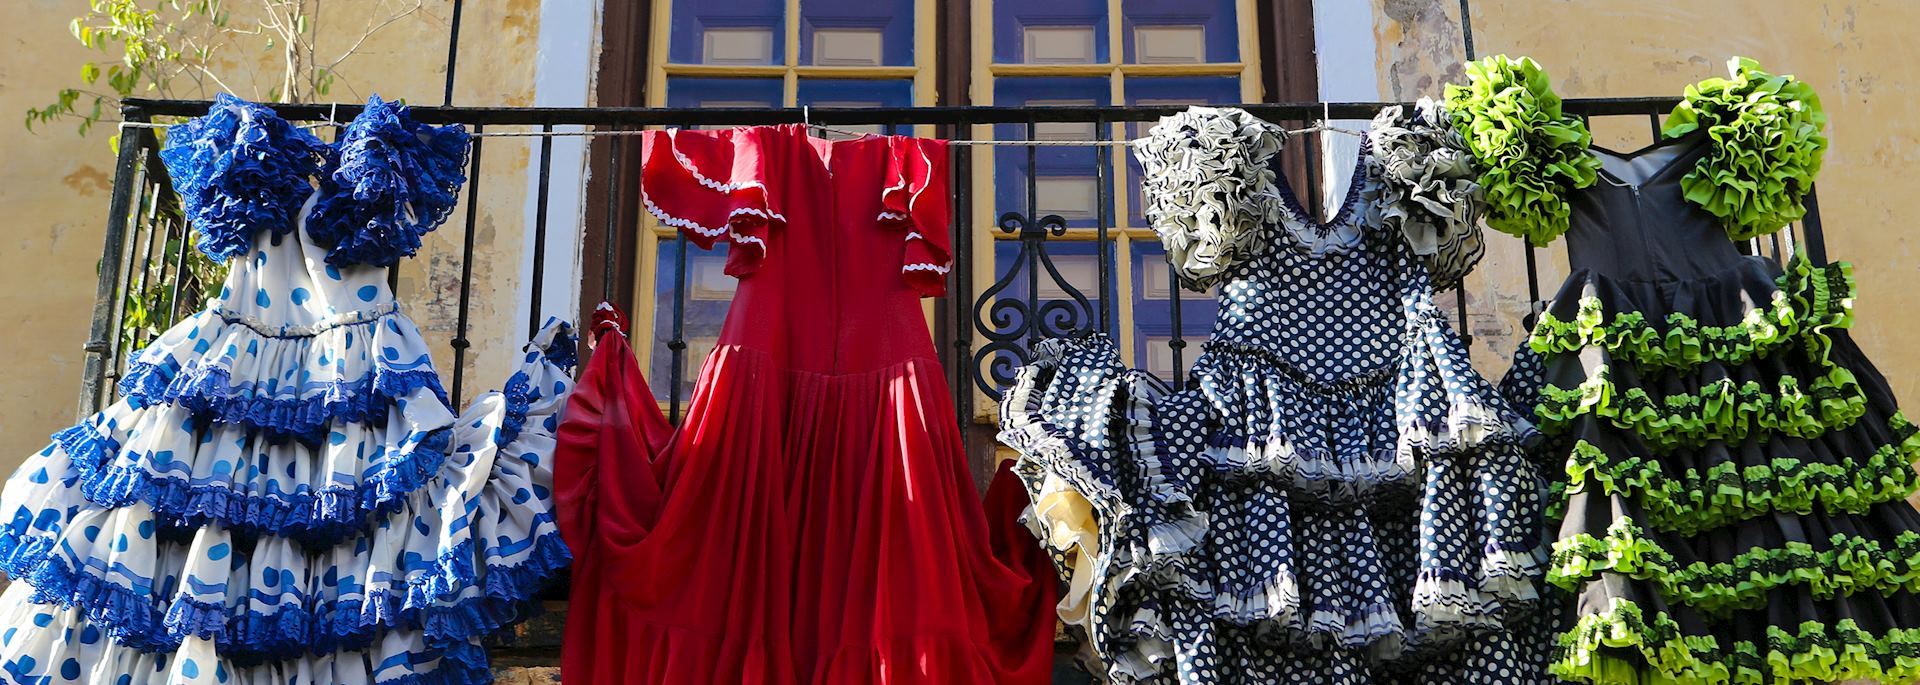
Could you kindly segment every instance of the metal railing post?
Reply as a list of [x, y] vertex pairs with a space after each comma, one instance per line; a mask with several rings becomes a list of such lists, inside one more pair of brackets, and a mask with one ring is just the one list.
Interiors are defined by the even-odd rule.
[[[119, 324], [114, 314], [120, 293], [118, 281], [122, 265], [123, 247], [133, 212], [132, 206], [138, 165], [153, 136], [147, 128], [122, 129], [98, 274], [96, 294], [85, 351], [81, 395], [77, 410], [79, 418], [83, 419], [100, 410], [101, 396]], [[122, 120], [143, 123], [151, 120], [139, 107], [122, 107]]]

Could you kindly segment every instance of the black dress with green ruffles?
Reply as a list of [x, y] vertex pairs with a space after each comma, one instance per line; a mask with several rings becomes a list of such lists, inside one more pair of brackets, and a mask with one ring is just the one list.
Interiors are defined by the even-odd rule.
[[1892, 683], [1920, 679], [1920, 514], [1903, 499], [1915, 490], [1916, 429], [1899, 412], [1888, 384], [1849, 337], [1853, 284], [1850, 266], [1795, 259], [1783, 267], [1766, 258], [1742, 255], [1717, 217], [1687, 201], [1681, 178], [1714, 148], [1707, 134], [1695, 131], [1625, 155], [1597, 149], [1601, 182], [1568, 197], [1574, 211], [1567, 238], [1574, 271], [1542, 316], [1504, 385], [1510, 399], [1535, 406], [1539, 424], [1565, 459], [1564, 497], [1547, 580], [1573, 596], [1551, 672], [1567, 680], [1597, 683], [1788, 683], [1871, 679]]

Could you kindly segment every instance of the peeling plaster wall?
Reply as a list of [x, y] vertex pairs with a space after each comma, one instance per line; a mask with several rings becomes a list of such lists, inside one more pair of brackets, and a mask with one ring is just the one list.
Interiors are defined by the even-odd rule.
[[[1907, 402], [1920, 402], [1920, 329], [1920, 255], [1906, 217], [1920, 167], [1920, 82], [1909, 66], [1920, 59], [1920, 42], [1912, 41], [1911, 28], [1920, 25], [1920, 3], [1860, 0], [1767, 1], [1707, 0], [1679, 3], [1654, 0], [1471, 0], [1471, 23], [1478, 54], [1529, 55], [1547, 67], [1557, 91], [1567, 97], [1678, 95], [1687, 84], [1724, 73], [1724, 63], [1732, 54], [1753, 57], [1774, 72], [1795, 74], [1817, 87], [1832, 118], [1829, 131], [1832, 143], [1818, 189], [1830, 256], [1856, 264], [1860, 290], [1854, 334]], [[1382, 94], [1393, 100], [1438, 95], [1442, 84], [1458, 79], [1463, 50], [1458, 0], [1371, 0], [1375, 10], [1375, 52]], [[1527, 310], [1522, 247], [1518, 239], [1494, 235], [1487, 259], [1468, 285], [1478, 361], [1488, 374], [1500, 373], [1519, 338], [1519, 323]], [[1644, 118], [1597, 120], [1596, 144], [1630, 150], [1651, 141], [1650, 123]], [[1565, 273], [1564, 251], [1557, 246], [1543, 250], [1542, 288], [1549, 296]], [[1322, 46], [1322, 59], [1339, 59], [1340, 48]]]
[[[67, 25], [81, 5], [68, 0], [21, 0], [0, 5], [0, 118], [0, 216], [7, 216], [10, 239], [0, 239], [0, 310], [14, 329], [0, 339], [0, 383], [0, 468], [8, 469], [45, 443], [50, 432], [73, 422], [114, 162], [106, 141], [112, 126], [102, 126], [83, 139], [64, 122], [29, 133], [18, 122], [26, 109], [49, 102], [57, 89], [78, 84], [79, 65], [90, 54], [73, 40]], [[538, 147], [532, 138], [487, 139], [477, 190], [479, 199], [465, 385], [467, 398], [503, 383], [526, 332], [522, 262], [527, 225], [528, 165]], [[454, 104], [514, 106], [533, 105], [541, 0], [466, 3]], [[399, 21], [373, 37], [342, 68], [332, 99], [361, 102], [371, 93], [425, 105], [442, 104], [450, 4], [428, 1], [421, 13]], [[457, 327], [465, 200], [445, 227], [429, 236], [420, 255], [401, 266], [399, 294], [406, 312], [415, 319], [431, 342], [444, 381], [449, 379], [454, 357], [449, 343]], [[389, 0], [324, 0], [313, 24], [321, 31], [319, 54], [337, 54]], [[263, 53], [259, 65], [228, 61], [221, 77], [242, 96], [257, 97], [269, 89], [272, 71]], [[550, 230], [571, 231], [576, 222], [555, 221]], [[232, 53], [236, 59], [255, 56], [249, 51]]]

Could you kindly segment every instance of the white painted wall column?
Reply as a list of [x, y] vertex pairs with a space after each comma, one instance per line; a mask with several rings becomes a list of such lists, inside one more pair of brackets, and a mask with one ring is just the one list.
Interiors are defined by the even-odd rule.
[[[1378, 79], [1374, 3], [1364, 0], [1315, 0], [1313, 11], [1319, 99], [1324, 102], [1373, 102], [1382, 98]], [[1325, 132], [1321, 149], [1322, 174], [1319, 192], [1330, 213], [1339, 207], [1347, 192], [1361, 141], [1357, 137]], [[1335, 120], [1334, 125], [1354, 130], [1364, 129], [1369, 122], [1365, 120]]]
[[[529, 149], [524, 235], [519, 268], [519, 292], [531, 292], [540, 174], [539, 157], [542, 144], [553, 146], [549, 180], [541, 297], [537, 305], [541, 315], [571, 318], [579, 311], [582, 254], [580, 240], [585, 213], [587, 166], [587, 139], [580, 137], [553, 137], [536, 139]], [[598, 44], [601, 3], [582, 0], [542, 0], [540, 10], [535, 79], [534, 107], [589, 107]], [[537, 303], [519, 300], [511, 337], [526, 335], [518, 330]], [[582, 131], [580, 126], [561, 126], [556, 131]]]

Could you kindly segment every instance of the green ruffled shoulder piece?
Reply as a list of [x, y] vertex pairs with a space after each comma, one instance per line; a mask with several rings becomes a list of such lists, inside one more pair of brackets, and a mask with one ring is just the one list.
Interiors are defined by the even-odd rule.
[[[1568, 681], [1608, 685], [1831, 682], [1860, 679], [1899, 684], [1920, 679], [1920, 630], [1895, 629], [1879, 636], [1866, 631], [1849, 618], [1830, 626], [1811, 621], [1790, 629], [1769, 627], [1765, 646], [1739, 640], [1723, 646], [1711, 636], [1685, 635], [1671, 618], [1659, 612], [1646, 611], [1631, 601], [1616, 598], [1604, 611], [1583, 616], [1573, 629], [1563, 634], [1549, 672]], [[1617, 650], [1633, 650], [1641, 659], [1617, 656]]]
[[1605, 571], [1656, 584], [1666, 599], [1711, 614], [1764, 607], [1770, 591], [1785, 586], [1800, 586], [1817, 599], [1848, 596], [1873, 590], [1882, 594], [1920, 590], [1920, 533], [1907, 530], [1890, 542], [1835, 534], [1829, 541], [1830, 548], [1821, 552], [1805, 542], [1792, 542], [1777, 548], [1756, 548], [1719, 563], [1694, 562], [1683, 566], [1634, 522], [1624, 519], [1615, 521], [1601, 539], [1583, 533], [1555, 541], [1547, 581], [1573, 593]]
[[1484, 189], [1488, 207], [1486, 222], [1491, 228], [1527, 239], [1533, 245], [1543, 247], [1568, 230], [1571, 208], [1565, 198], [1569, 192], [1595, 183], [1600, 161], [1587, 153], [1592, 137], [1581, 119], [1563, 114], [1561, 99], [1553, 92], [1547, 75], [1534, 60], [1497, 55], [1464, 65], [1468, 84], [1445, 87], [1445, 107], [1483, 171], [1478, 182]]
[[1720, 218], [1728, 233], [1737, 241], [1771, 233], [1806, 215], [1803, 201], [1821, 167], [1828, 142], [1822, 131], [1828, 121], [1814, 88], [1792, 76], [1769, 74], [1751, 59], [1736, 56], [1728, 62], [1730, 78], [1712, 78], [1686, 88], [1684, 99], [1667, 118], [1663, 133], [1670, 138], [1704, 129], [1712, 148], [1680, 182], [1686, 199]]
[[1911, 466], [1920, 459], [1920, 430], [1898, 413], [1889, 421], [1897, 439], [1863, 458], [1856, 457], [1844, 464], [1809, 463], [1790, 457], [1774, 457], [1766, 463], [1743, 466], [1727, 461], [1705, 469], [1686, 469], [1670, 476], [1656, 457], [1609, 455], [1591, 443], [1578, 441], [1567, 460], [1565, 490], [1579, 492], [1592, 483], [1605, 493], [1628, 496], [1645, 509], [1648, 524], [1658, 530], [1689, 535], [1774, 512], [1810, 514], [1818, 507], [1831, 514], [1844, 513], [1861, 514], [1877, 504], [1905, 499], [1920, 489], [1920, 475]]
[[1852, 306], [1856, 287], [1851, 265], [1843, 262], [1820, 267], [1799, 256], [1776, 281], [1778, 287], [1769, 306], [1752, 308], [1741, 322], [1725, 326], [1704, 326], [1691, 317], [1677, 312], [1667, 315], [1664, 328], [1658, 328], [1640, 312], [1622, 312], [1608, 319], [1597, 296], [1583, 297], [1572, 321], [1543, 312], [1528, 341], [1532, 349], [1543, 354], [1569, 353], [1593, 346], [1604, 349], [1614, 358], [1627, 360], [1642, 368], [1691, 369], [1709, 360], [1738, 365], [1768, 354], [1806, 336], [1822, 335], [1826, 329], [1849, 328], [1853, 321]]
[[1544, 387], [1536, 411], [1542, 431], [1562, 434], [1576, 418], [1590, 414], [1608, 419], [1619, 428], [1631, 430], [1655, 448], [1663, 451], [1701, 445], [1713, 440], [1741, 441], [1758, 430], [1807, 439], [1850, 425], [1866, 412], [1866, 395], [1851, 370], [1826, 362], [1826, 370], [1804, 390], [1793, 376], [1782, 376], [1772, 389], [1753, 381], [1738, 385], [1731, 379], [1720, 379], [1692, 393], [1675, 394], [1656, 400], [1641, 388], [1618, 389], [1612, 382], [1609, 368], [1602, 366], [1577, 388]]

